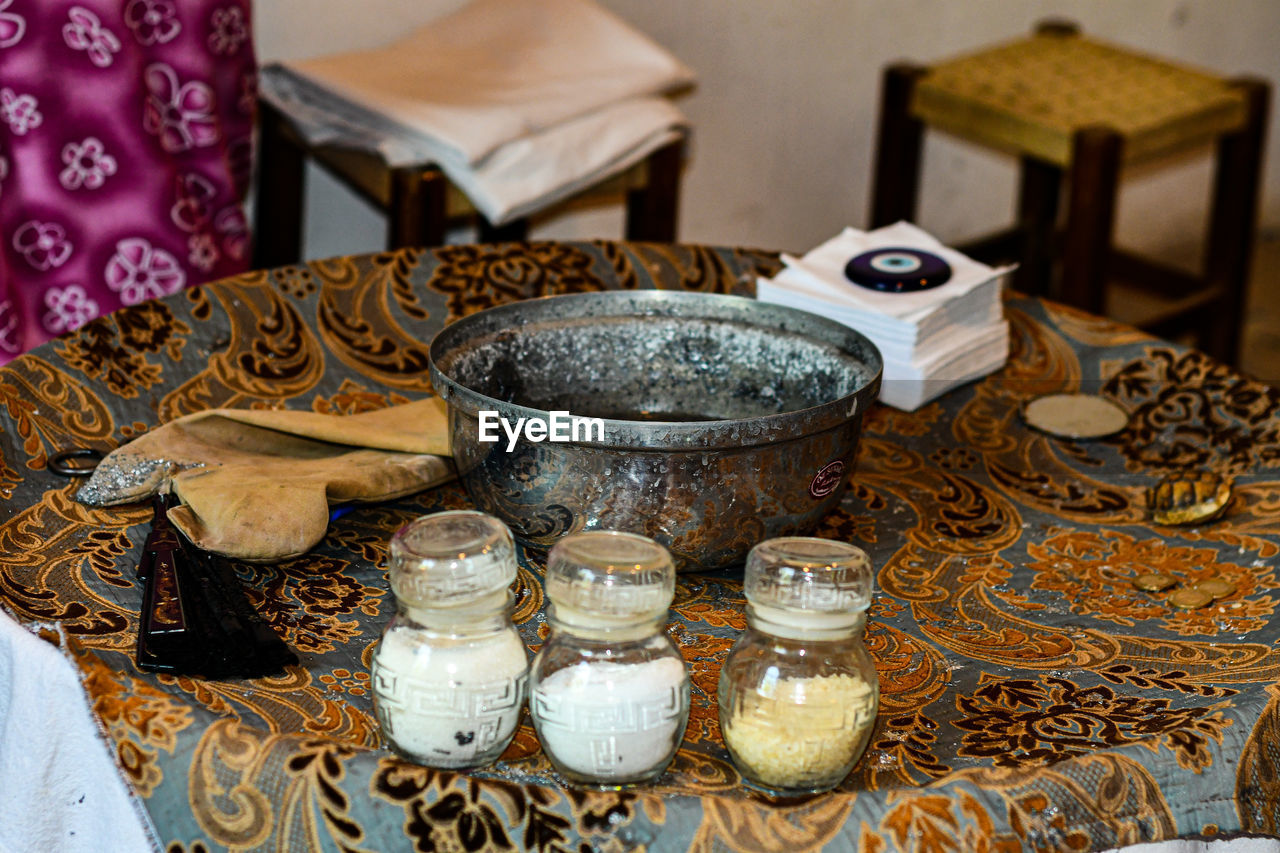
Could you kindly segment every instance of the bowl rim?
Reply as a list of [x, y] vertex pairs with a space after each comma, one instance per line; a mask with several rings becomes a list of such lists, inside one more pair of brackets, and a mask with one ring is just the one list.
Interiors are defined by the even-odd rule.
[[[465, 386], [446, 374], [448, 356], [479, 331], [494, 332], [535, 321], [537, 316], [561, 319], [636, 316], [671, 316], [739, 322], [802, 335], [826, 345], [833, 345], [867, 365], [869, 378], [853, 391], [834, 400], [802, 409], [738, 419], [686, 421], [644, 421], [604, 418], [605, 441], [563, 442], [567, 446], [635, 450], [702, 450], [751, 447], [796, 438], [843, 425], [863, 412], [878, 393], [883, 373], [883, 357], [873, 342], [860, 332], [834, 320], [812, 312], [742, 296], [704, 292], [645, 289], [622, 289], [541, 296], [501, 304], [452, 320], [433, 337], [428, 350], [430, 378], [436, 393], [454, 410], [475, 418], [481, 410], [496, 410], [503, 418], [548, 418], [551, 412], [493, 398]], [[678, 309], [689, 307], [710, 313], [678, 313]], [[782, 324], [768, 322], [768, 318], [782, 320]]]

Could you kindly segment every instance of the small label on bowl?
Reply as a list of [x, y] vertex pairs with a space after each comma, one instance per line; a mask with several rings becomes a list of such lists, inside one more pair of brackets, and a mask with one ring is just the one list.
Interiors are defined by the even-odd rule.
[[814, 477], [809, 487], [810, 494], [815, 498], [821, 498], [831, 494], [841, 485], [846, 464], [841, 460], [834, 460], [820, 469]]

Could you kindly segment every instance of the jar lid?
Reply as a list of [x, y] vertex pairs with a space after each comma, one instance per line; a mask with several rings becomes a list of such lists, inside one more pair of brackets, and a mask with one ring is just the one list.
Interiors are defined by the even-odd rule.
[[647, 537], [618, 531], [587, 531], [566, 536], [554, 545], [548, 556], [546, 575], [546, 594], [556, 608], [558, 621], [589, 627], [628, 624], [651, 620], [665, 614], [674, 596], [675, 570], [671, 555], [665, 547]]
[[767, 610], [772, 621], [783, 621], [799, 625], [809, 621], [833, 627], [846, 623], [853, 624], [857, 616], [869, 607], [872, 587], [872, 571], [869, 559], [862, 549], [847, 543], [811, 537], [779, 537], [759, 543], [749, 553], [745, 569], [744, 589], [747, 600], [757, 610]]
[[495, 517], [478, 511], [462, 510], [442, 512], [419, 517], [405, 525], [392, 537], [390, 544], [389, 575], [393, 592], [403, 603], [420, 607], [449, 607], [463, 605], [481, 597], [505, 590], [516, 579], [517, 567], [513, 537], [506, 525]]

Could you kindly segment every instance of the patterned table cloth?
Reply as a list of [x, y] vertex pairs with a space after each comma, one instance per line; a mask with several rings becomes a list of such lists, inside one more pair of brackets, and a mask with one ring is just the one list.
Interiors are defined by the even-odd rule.
[[[624, 286], [750, 292], [753, 273], [777, 271], [772, 252], [601, 242], [451, 247], [347, 257], [244, 275], [116, 312], [0, 368], [0, 606], [60, 644], [79, 669], [95, 718], [168, 851], [244, 850], [425, 851], [496, 849], [861, 850], [1095, 849], [1196, 834], [1276, 833], [1280, 819], [1280, 638], [1276, 562], [1280, 549], [1280, 397], [1202, 355], [1042, 301], [1010, 298], [1014, 351], [1005, 369], [908, 414], [878, 405], [868, 412], [851, 490], [816, 533], [863, 546], [878, 572], [866, 639], [881, 678], [882, 704], [872, 741], [856, 769], [833, 793], [781, 800], [744, 786], [722, 746], [715, 701], [719, 666], [744, 624], [741, 581], [733, 572], [681, 575], [669, 629], [693, 673], [691, 721], [673, 767], [655, 784], [619, 792], [577, 791], [558, 782], [526, 719], [498, 765], [470, 774], [431, 771], [399, 759], [381, 744], [370, 701], [371, 648], [395, 608], [384, 571], [388, 537], [417, 514], [469, 505], [458, 484], [345, 514], [313, 553], [275, 565], [236, 565], [249, 597], [302, 660], [282, 677], [219, 681], [143, 673], [132, 662], [141, 591], [134, 572], [151, 514], [147, 505], [95, 510], [74, 502], [75, 484], [48, 471], [49, 457], [68, 447], [110, 448], [179, 415], [214, 406], [283, 407], [344, 414], [406, 401], [428, 392], [427, 343], [447, 320], [509, 299]], [[1147, 520], [1143, 492], [1162, 475], [1190, 467], [1209, 467], [1235, 477], [1234, 499], [1222, 520], [1191, 528], [1158, 527]], [[1132, 413], [1123, 434], [1088, 442], [1055, 438], [1024, 426], [1019, 407], [1037, 394], [1074, 390], [1102, 393]], [[1155, 569], [1188, 583], [1212, 576], [1230, 581], [1236, 591], [1210, 608], [1180, 611], [1130, 581]], [[515, 618], [532, 652], [547, 635], [539, 563], [522, 554]]]

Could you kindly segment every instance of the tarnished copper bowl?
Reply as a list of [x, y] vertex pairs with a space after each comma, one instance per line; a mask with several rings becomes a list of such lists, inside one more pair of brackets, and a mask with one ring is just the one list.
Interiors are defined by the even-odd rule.
[[448, 403], [452, 450], [462, 480], [475, 506], [502, 519], [527, 543], [547, 548], [564, 534], [586, 529], [618, 529], [650, 536], [670, 548], [681, 570], [712, 569], [738, 564], [757, 541], [774, 536], [809, 532], [840, 498], [853, 467], [863, 412], [878, 394], [882, 357], [867, 337], [819, 315], [740, 297], [670, 291], [615, 291], [549, 297], [504, 305], [462, 318], [441, 331], [430, 345], [431, 375], [437, 393]]

